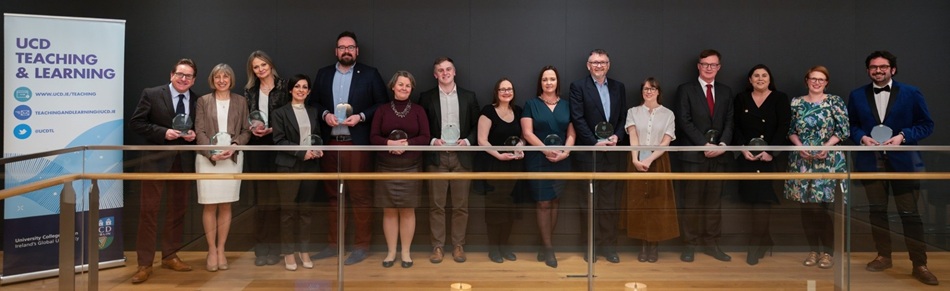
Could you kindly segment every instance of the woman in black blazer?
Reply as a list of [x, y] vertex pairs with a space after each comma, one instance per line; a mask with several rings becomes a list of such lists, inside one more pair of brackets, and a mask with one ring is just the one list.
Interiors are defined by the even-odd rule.
[[[290, 79], [290, 94], [292, 98], [290, 103], [275, 110], [271, 116], [271, 122], [273, 129], [273, 137], [275, 145], [298, 146], [302, 145], [307, 146], [311, 145], [311, 136], [319, 136], [319, 114], [315, 108], [304, 103], [310, 92], [310, 80], [306, 75], [299, 74]], [[302, 181], [294, 180], [281, 180], [277, 184], [281, 207], [280, 214], [280, 228], [281, 252], [284, 256], [285, 268], [294, 272], [297, 268], [295, 255], [299, 255], [301, 261], [304, 268], [313, 268], [313, 264], [307, 251], [310, 235], [311, 213], [304, 208], [300, 203], [295, 202]], [[298, 172], [310, 172], [319, 170], [319, 158], [324, 154], [320, 150], [306, 150], [304, 151], [279, 151], [276, 157], [277, 172], [285, 173]]]

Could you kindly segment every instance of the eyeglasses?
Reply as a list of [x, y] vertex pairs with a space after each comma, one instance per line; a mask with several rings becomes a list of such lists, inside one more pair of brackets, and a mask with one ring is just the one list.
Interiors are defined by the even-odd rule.
[[879, 70], [883, 71], [887, 71], [892, 67], [888, 65], [883, 65], [879, 66], [871, 65], [872, 66], [868, 66], [868, 70], [871, 71], [875, 71]]
[[512, 93], [514, 91], [513, 88], [500, 88], [496, 90], [501, 93]]
[[656, 88], [650, 87], [646, 87], [641, 90], [645, 92], [651, 92], [649, 93], [656, 92], [659, 90]]
[[829, 80], [822, 78], [807, 78], [806, 80], [809, 82], [818, 84], [822, 84], [827, 82]]
[[609, 61], [590, 61], [587, 63], [593, 66], [605, 66], [609, 65]]
[[713, 69], [721, 67], [719, 63], [699, 63], [699, 65], [701, 68], [706, 69], [713, 68]]
[[352, 45], [349, 46], [340, 46], [336, 47], [337, 50], [342, 51], [348, 51], [352, 52], [356, 50], [358, 46]]
[[186, 74], [178, 72], [177, 72], [173, 75], [177, 78], [179, 78], [185, 80], [193, 80], [195, 77], [195, 75], [191, 74]]

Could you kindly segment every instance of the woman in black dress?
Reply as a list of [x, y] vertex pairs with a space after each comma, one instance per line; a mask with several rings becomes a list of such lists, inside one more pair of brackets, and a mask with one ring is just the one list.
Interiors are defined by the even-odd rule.
[[[764, 142], [773, 146], [789, 145], [787, 134], [791, 117], [790, 101], [786, 94], [776, 90], [770, 69], [766, 65], [758, 64], [751, 69], [748, 74], [749, 84], [746, 91], [738, 94], [735, 100], [735, 118], [734, 145], [747, 145]], [[742, 201], [749, 204], [750, 212], [749, 222], [750, 234], [747, 263], [754, 266], [774, 244], [769, 233], [769, 219], [771, 204], [779, 202], [771, 180], [739, 180], [738, 185], [738, 192]], [[738, 169], [743, 172], [775, 172], [774, 158], [781, 152], [773, 151], [753, 151], [743, 150], [737, 159]]]
[[[509, 139], [519, 141], [522, 134], [520, 119], [522, 112], [522, 108], [511, 103], [514, 98], [514, 89], [511, 82], [508, 78], [502, 78], [495, 84], [492, 104], [484, 107], [478, 120], [478, 146], [497, 146], [508, 145]], [[508, 245], [508, 239], [510, 235], [514, 218], [514, 202], [511, 195], [517, 180], [488, 180], [490, 186], [485, 198], [485, 218], [489, 243], [489, 251], [488, 255], [491, 261], [501, 264], [505, 260], [513, 261], [517, 258]], [[520, 172], [524, 169], [521, 160], [525, 154], [521, 152], [502, 152], [490, 150], [482, 154], [481, 161], [485, 161], [485, 171], [494, 172]]]

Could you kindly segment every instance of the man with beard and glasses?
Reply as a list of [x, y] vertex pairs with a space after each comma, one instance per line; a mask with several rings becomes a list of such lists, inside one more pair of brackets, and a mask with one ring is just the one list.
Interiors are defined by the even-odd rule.
[[[897, 71], [897, 57], [887, 51], [874, 51], [866, 59], [866, 68], [872, 82], [850, 92], [848, 109], [852, 141], [865, 146], [885, 146], [913, 145], [933, 134], [934, 122], [931, 118], [923, 95], [916, 87], [892, 80]], [[903, 225], [903, 235], [913, 266], [912, 274], [915, 279], [929, 285], [938, 285], [939, 281], [928, 269], [923, 225], [918, 208], [920, 180], [861, 180], [870, 204], [870, 221], [872, 225], [872, 235], [879, 256], [867, 264], [866, 271], [879, 272], [892, 267], [891, 252], [891, 236], [887, 211], [890, 197], [894, 200]], [[917, 172], [923, 170], [923, 162], [918, 151], [861, 151], [855, 153], [855, 171], [870, 172]], [[879, 131], [889, 127], [890, 133], [879, 139], [875, 139], [875, 130]]]
[[[320, 69], [317, 73], [312, 86], [312, 96], [306, 101], [310, 105], [316, 107], [322, 116], [321, 131], [326, 145], [369, 145], [370, 123], [378, 106], [387, 101], [387, 88], [376, 68], [356, 62], [359, 51], [356, 34], [347, 30], [338, 35], [335, 50], [337, 63]], [[338, 255], [338, 227], [339, 183], [343, 183], [343, 189], [352, 209], [355, 226], [355, 238], [351, 254], [344, 263], [350, 265], [361, 262], [368, 256], [371, 234], [372, 181], [360, 180], [351, 180], [335, 183], [328, 181], [324, 183], [329, 200], [329, 246], [311, 257], [315, 260]], [[321, 162], [322, 172], [369, 172], [373, 170], [372, 153], [355, 151], [327, 151]], [[338, 105], [351, 109], [337, 112]], [[347, 116], [337, 116], [338, 112]]]

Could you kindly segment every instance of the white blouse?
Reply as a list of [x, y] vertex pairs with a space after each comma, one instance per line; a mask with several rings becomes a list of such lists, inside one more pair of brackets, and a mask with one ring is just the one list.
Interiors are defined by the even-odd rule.
[[646, 106], [641, 105], [628, 109], [625, 129], [635, 125], [639, 139], [639, 144], [645, 146], [656, 146], [662, 141], [663, 135], [670, 135], [671, 141], [676, 139], [675, 132], [674, 115], [672, 111], [661, 105], [655, 109], [651, 113]]

